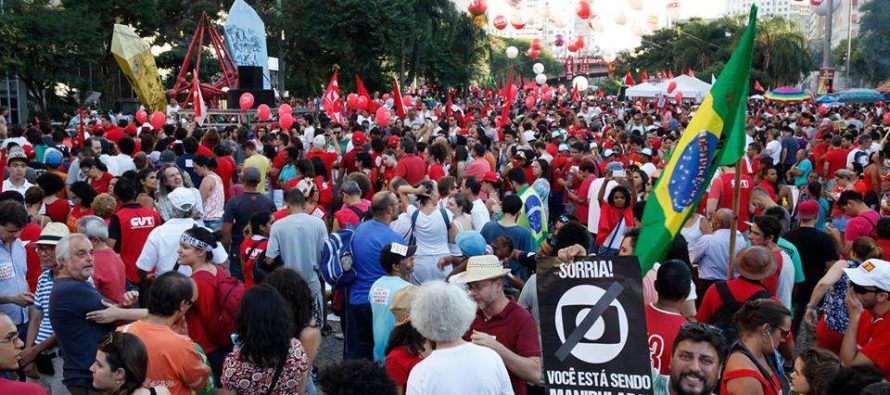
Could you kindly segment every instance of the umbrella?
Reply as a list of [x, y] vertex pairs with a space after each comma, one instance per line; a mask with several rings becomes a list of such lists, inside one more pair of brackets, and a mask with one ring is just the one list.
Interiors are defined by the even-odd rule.
[[765, 99], [780, 102], [799, 102], [811, 100], [812, 96], [808, 93], [798, 88], [785, 86], [783, 87], [777, 88], [768, 92], [764, 95]]
[[753, 95], [749, 97], [749, 100], [763, 100], [764, 98], [764, 96], [762, 95]]
[[167, 103], [155, 62], [149, 46], [136, 34], [132, 27], [127, 25], [115, 24], [112, 39], [111, 51], [122, 72], [128, 79], [141, 102], [151, 111], [164, 111]]
[[876, 90], [872, 89], [851, 89], [846, 91], [841, 92], [838, 96], [839, 101], [846, 103], [871, 103], [884, 100], [884, 98], [882, 94]]
[[828, 95], [824, 95], [816, 99], [815, 102], [821, 104], [835, 103], [839, 101], [837, 96]]

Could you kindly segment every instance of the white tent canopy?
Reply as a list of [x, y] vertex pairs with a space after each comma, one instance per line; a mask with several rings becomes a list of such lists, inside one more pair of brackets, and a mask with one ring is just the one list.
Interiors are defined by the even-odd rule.
[[[671, 80], [664, 80], [657, 84], [647, 82], [628, 88], [625, 93], [630, 98], [640, 97], [652, 98], [656, 97], [665, 96], [673, 97], [677, 92], [681, 92], [685, 99], [695, 99], [697, 102], [703, 100], [710, 90], [711, 85], [696, 78], [685, 75], [681, 75]], [[670, 93], [668, 93], [668, 88], [672, 80], [677, 83], [676, 88]]]

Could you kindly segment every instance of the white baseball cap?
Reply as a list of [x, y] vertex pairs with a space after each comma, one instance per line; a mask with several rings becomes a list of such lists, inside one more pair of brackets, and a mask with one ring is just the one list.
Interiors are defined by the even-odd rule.
[[890, 292], [890, 262], [879, 259], [870, 259], [865, 261], [856, 268], [847, 268], [843, 270], [853, 284], [865, 287], [874, 287]]

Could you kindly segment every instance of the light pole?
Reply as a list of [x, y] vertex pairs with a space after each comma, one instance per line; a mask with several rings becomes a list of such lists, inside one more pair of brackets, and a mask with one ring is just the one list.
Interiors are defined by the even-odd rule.
[[850, 0], [849, 3], [848, 18], [847, 41], [847, 50], [845, 66], [845, 75], [846, 79], [845, 83], [849, 89], [849, 81], [851, 81], [850, 72], [851, 53], [852, 31], [852, 20], [853, 0]]
[[830, 56], [831, 52], [832, 31], [833, 27], [833, 0], [822, 0], [827, 2], [826, 7], [827, 8], [826, 15], [826, 22], [825, 26], [826, 32], [825, 36], [826, 38], [824, 45], [823, 51], [822, 68], [830, 68], [831, 64]]

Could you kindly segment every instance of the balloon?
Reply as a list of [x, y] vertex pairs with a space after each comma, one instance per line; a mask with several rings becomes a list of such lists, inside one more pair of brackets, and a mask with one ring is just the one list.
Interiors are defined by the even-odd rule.
[[579, 49], [584, 48], [585, 44], [585, 43], [582, 36], [578, 36], [574, 44]]
[[641, 0], [630, 0], [629, 2], [633, 10], [638, 11], [642, 10], [643, 6], [643, 1]]
[[497, 15], [494, 19], [493, 21], [493, 25], [496, 29], [501, 30], [505, 29], [508, 23], [508, 22], [505, 16], [501, 15]]
[[539, 38], [533, 38], [530, 47], [531, 49], [540, 51], [543, 47], [541, 43], [541, 39]]
[[682, 102], [683, 98], [682, 92], [679, 92], [679, 90], [675, 96], [674, 95], [674, 100], [678, 103]]
[[[825, 104], [821, 104], [818, 108], [818, 112], [820, 116], [823, 116], [828, 113], [829, 109], [828, 108]], [[885, 113], [885, 119], [886, 117], [887, 113], [886, 115]]]
[[673, 91], [676, 89], [677, 85], [676, 81], [671, 81], [667, 89], [668, 94], [673, 93]]
[[517, 57], [518, 55], [518, 49], [514, 46], [509, 46], [506, 50], [506, 55], [508, 58], [513, 59]]
[[148, 118], [148, 113], [144, 110], [138, 110], [135, 114], [135, 118], [136, 122], [140, 124], [144, 124]]
[[547, 80], [547, 76], [543, 74], [539, 73], [540, 74], [537, 74], [535, 78], [535, 82], [539, 85], [543, 85], [546, 84]]
[[557, 13], [551, 15], [550, 20], [554, 27], [561, 29], [565, 27], [566, 25], [566, 20], [561, 14]]
[[269, 106], [265, 104], [260, 104], [257, 108], [257, 115], [259, 119], [259, 120], [264, 122], [269, 120], [271, 114], [271, 110]]
[[631, 29], [633, 34], [637, 36], [642, 36], [644, 33], [643, 25], [635, 21], [632, 25]]
[[239, 101], [239, 105], [242, 112], [246, 111], [253, 107], [254, 101], [254, 97], [250, 92], [245, 92], [240, 96]]
[[654, 15], [651, 15], [647, 17], [647, 25], [649, 29], [655, 31], [658, 26], [658, 16]]
[[359, 96], [357, 100], [356, 108], [360, 110], [364, 110], [367, 109], [368, 103], [368, 98], [364, 96]]
[[412, 97], [409, 95], [407, 95], [402, 98], [402, 102], [403, 106], [407, 107], [411, 107], [412, 105]]
[[619, 9], [613, 18], [614, 22], [619, 25], [624, 25], [626, 22], [626, 18], [625, 14], [623, 10]]
[[347, 106], [351, 109], [357, 109], [358, 94], [354, 93], [350, 93], [352, 94], [347, 95]]
[[289, 130], [293, 124], [294, 123], [294, 119], [292, 114], [288, 113], [285, 113], [279, 116], [279, 125], [281, 126], [282, 130]]
[[157, 130], [162, 129], [166, 122], [166, 116], [163, 112], [159, 111], [155, 111], [150, 118], [150, 122], [152, 127]]
[[576, 89], [580, 91], [585, 91], [587, 90], [589, 86], [589, 82], [586, 77], [582, 76], [576, 76], [572, 81], [572, 86]]
[[526, 98], [525, 105], [527, 109], [530, 109], [534, 107], [535, 102], [535, 98], [530, 96]]
[[577, 16], [582, 19], [587, 19], [591, 17], [591, 7], [589, 2], [585, 0], [581, 0], [578, 4], [576, 11]]
[[533, 66], [533, 71], [535, 74], [539, 74], [543, 73], [545, 69], [543, 64], [541, 63], [535, 63]]
[[487, 19], [485, 15], [478, 15], [473, 18], [473, 22], [476, 26], [481, 28], [487, 24]]
[[278, 108], [278, 116], [280, 117], [284, 114], [292, 114], [293, 111], [291, 106], [287, 104], [281, 104]]
[[384, 102], [389, 100], [390, 96], [388, 93], [384, 93], [381, 98]]
[[577, 47], [575, 43], [573, 43], [568, 46], [568, 51], [573, 53], [577, 51], [578, 51], [579, 48]]
[[525, 12], [521, 9], [517, 9], [512, 12], [510, 18], [510, 22], [514, 29], [519, 30], [523, 29], [528, 22], [528, 18]]
[[379, 126], [384, 126], [388, 125], [390, 120], [391, 114], [390, 110], [386, 107], [381, 107], [376, 111], [375, 118], [375, 124]]
[[882, 120], [884, 124], [885, 125], [890, 125], [890, 112], [883, 113]]
[[537, 58], [540, 54], [540, 50], [535, 50], [531, 48], [530, 48], [527, 54], [531, 59], [537, 59]]
[[471, 15], [476, 16], [480, 16], [487, 11], [487, 4], [486, 0], [473, 0], [468, 6], [468, 11]]
[[543, 99], [545, 102], [549, 102], [552, 100], [553, 96], [553, 95], [552, 91], [548, 91], [543, 94]]

